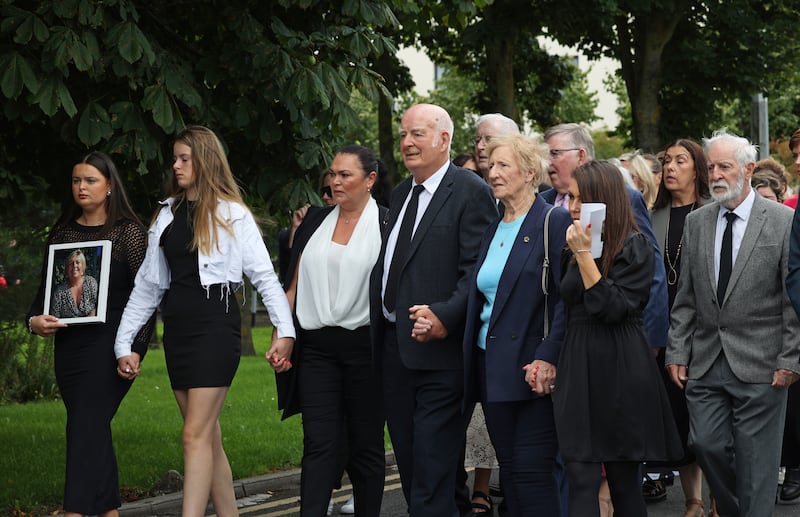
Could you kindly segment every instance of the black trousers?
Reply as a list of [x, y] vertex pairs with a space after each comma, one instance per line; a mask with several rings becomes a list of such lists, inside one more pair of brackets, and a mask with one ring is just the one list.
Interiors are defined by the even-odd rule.
[[788, 393], [785, 423], [782, 447], [781, 465], [792, 468], [800, 467], [800, 383], [796, 382], [788, 388]]
[[405, 367], [399, 354], [395, 326], [389, 326], [384, 337], [383, 377], [387, 422], [394, 449], [404, 495], [409, 506], [410, 517], [460, 517], [456, 502], [456, 473], [465, 436], [465, 417], [462, 412], [463, 392], [463, 370], [413, 370]]
[[301, 477], [301, 517], [322, 517], [326, 515], [331, 492], [341, 476], [340, 449], [346, 446], [348, 450], [347, 470], [352, 484], [356, 504], [355, 515], [361, 517], [377, 517], [380, 513], [385, 475], [384, 426], [381, 385], [378, 375], [372, 366], [369, 328], [365, 326], [352, 331], [337, 327], [330, 327], [317, 330], [301, 330], [298, 339], [298, 346], [303, 346], [298, 373], [304, 440]]

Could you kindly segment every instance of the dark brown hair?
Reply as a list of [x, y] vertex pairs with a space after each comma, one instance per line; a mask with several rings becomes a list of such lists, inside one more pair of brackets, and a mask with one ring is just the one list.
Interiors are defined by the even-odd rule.
[[[696, 142], [692, 140], [681, 138], [667, 145], [660, 154], [663, 163], [663, 157], [669, 148], [679, 146], [685, 148], [693, 160], [695, 172], [695, 201], [698, 206], [702, 205], [704, 200], [710, 198], [707, 161], [702, 147]], [[662, 176], [659, 191], [653, 206], [654, 210], [672, 205], [671, 204], [671, 192], [665, 187], [666, 171]]]
[[[99, 235], [106, 235], [119, 221], [128, 220], [142, 227], [143, 225], [131, 206], [120, 175], [113, 161], [107, 154], [94, 150], [82, 158], [78, 163], [87, 164], [93, 166], [108, 180], [110, 193], [106, 199], [107, 219], [101, 230]], [[67, 224], [81, 216], [83, 211], [71, 194], [56, 224], [57, 225]]]
[[609, 274], [617, 257], [623, 249], [624, 243], [630, 233], [638, 230], [631, 207], [629, 198], [621, 172], [616, 166], [605, 160], [592, 160], [576, 168], [572, 174], [578, 186], [580, 197], [582, 203], [606, 203], [606, 217], [603, 229], [603, 249], [601, 257], [601, 272], [605, 277]]

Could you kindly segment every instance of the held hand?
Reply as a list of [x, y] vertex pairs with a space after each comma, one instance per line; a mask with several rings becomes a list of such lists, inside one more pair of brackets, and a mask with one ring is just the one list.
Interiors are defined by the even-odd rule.
[[433, 312], [428, 305], [415, 305], [409, 308], [409, 318], [414, 321], [414, 325], [412, 329], [411, 337], [419, 342], [424, 342], [443, 339], [448, 336], [448, 332], [440, 320]]
[[774, 372], [773, 377], [772, 387], [781, 388], [786, 388], [798, 380], [800, 377], [797, 373], [784, 369], [779, 369]]
[[277, 373], [282, 373], [289, 370], [292, 366], [291, 360], [291, 356], [294, 344], [294, 339], [289, 337], [277, 338], [273, 337], [273, 340], [270, 349], [265, 355], [266, 359]]
[[522, 367], [525, 372], [525, 382], [530, 385], [533, 392], [543, 395], [551, 394], [555, 389], [555, 382], [557, 370], [556, 366], [543, 360], [536, 360]]
[[687, 381], [688, 381], [687, 366], [683, 365], [670, 364], [666, 366], [671, 379], [679, 388], [684, 389]]
[[573, 221], [573, 224], [567, 228], [566, 237], [567, 244], [572, 252], [576, 253], [580, 250], [591, 250], [591, 225], [590, 223], [584, 231], [579, 221]]
[[121, 377], [128, 380], [132, 380], [140, 374], [140, 356], [137, 352], [132, 352], [131, 355], [120, 357], [118, 360], [117, 374]]
[[44, 337], [48, 337], [52, 336], [61, 328], [67, 327], [67, 324], [60, 321], [57, 317], [50, 315], [37, 315], [30, 319], [30, 328], [34, 334]]

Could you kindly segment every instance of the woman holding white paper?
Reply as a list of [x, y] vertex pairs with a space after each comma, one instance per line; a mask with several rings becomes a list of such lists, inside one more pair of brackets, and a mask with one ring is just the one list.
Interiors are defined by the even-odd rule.
[[[642, 327], [642, 311], [648, 300], [654, 265], [653, 248], [636, 226], [622, 178], [612, 163], [592, 161], [577, 168], [570, 179], [568, 194], [573, 224], [566, 231], [567, 248], [562, 257], [561, 293], [567, 316], [566, 333], [559, 360], [559, 374], [553, 398], [555, 418], [560, 450], [567, 467], [570, 485], [569, 516], [599, 516], [597, 495], [601, 480], [601, 464], [605, 466], [615, 512], [630, 517], [647, 516], [639, 475], [640, 463], [646, 460], [669, 460], [680, 456], [682, 452], [667, 398]], [[580, 221], [582, 203], [605, 203], [602, 255], [595, 259], [591, 252], [593, 224], [584, 228]]]

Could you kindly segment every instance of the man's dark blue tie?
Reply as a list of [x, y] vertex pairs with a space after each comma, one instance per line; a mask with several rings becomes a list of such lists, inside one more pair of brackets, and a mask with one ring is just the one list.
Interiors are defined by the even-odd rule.
[[399, 279], [400, 270], [406, 261], [411, 241], [418, 208], [419, 195], [424, 188], [422, 185], [416, 185], [412, 191], [412, 195], [407, 206], [401, 225], [399, 229], [394, 251], [388, 274], [384, 296], [384, 305], [389, 312], [394, 312], [396, 307], [396, 297]]
[[732, 257], [733, 251], [732, 240], [732, 235], [733, 223], [738, 216], [733, 212], [729, 211], [723, 216], [727, 219], [727, 223], [723, 235], [720, 255], [719, 274], [717, 289], [717, 300], [720, 308], [722, 305], [732, 270]]

